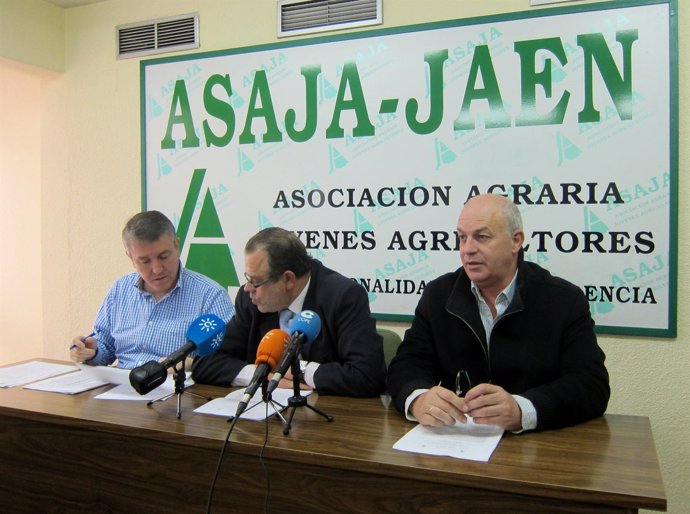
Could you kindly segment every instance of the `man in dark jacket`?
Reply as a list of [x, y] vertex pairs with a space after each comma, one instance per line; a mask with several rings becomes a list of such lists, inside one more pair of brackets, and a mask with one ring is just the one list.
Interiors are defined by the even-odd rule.
[[411, 420], [434, 426], [466, 422], [469, 415], [475, 423], [496, 425], [511, 431], [551, 429], [579, 423], [602, 415], [606, 409], [610, 393], [604, 354], [597, 343], [587, 300], [579, 288], [522, 259], [524, 236], [519, 209], [509, 200], [499, 195], [481, 195], [468, 200], [461, 213], [457, 225], [462, 267], [428, 283], [416, 309], [414, 320], [389, 367], [388, 389], [397, 408]]
[[[253, 376], [258, 346], [263, 336], [272, 329], [288, 327], [280, 326], [282, 313], [298, 314], [303, 310], [311, 310], [317, 313], [321, 321], [321, 332], [312, 342], [302, 347], [300, 358], [302, 389], [315, 389], [318, 393], [359, 397], [378, 396], [385, 388], [385, 367], [381, 335], [377, 334], [375, 321], [371, 315], [366, 291], [358, 284], [309, 257], [304, 246], [294, 233], [277, 227], [260, 230], [245, 245], [245, 276], [247, 282], [236, 296], [235, 314], [228, 324], [225, 339], [217, 352], [198, 359], [193, 363], [192, 376], [196, 382], [224, 386], [247, 386]], [[292, 388], [294, 382], [289, 371], [281, 381], [280, 387]]]

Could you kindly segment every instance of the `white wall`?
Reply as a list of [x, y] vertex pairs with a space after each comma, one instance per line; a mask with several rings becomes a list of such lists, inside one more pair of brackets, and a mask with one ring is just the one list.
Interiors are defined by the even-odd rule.
[[[17, 307], [31, 319], [42, 319], [43, 349], [27, 347], [23, 355], [67, 358], [67, 344], [72, 335], [88, 331], [107, 288], [117, 276], [131, 269], [118, 240], [122, 224], [141, 207], [141, 183], [139, 111], [139, 60], [115, 60], [115, 25], [190, 12], [200, 12], [202, 51], [275, 42], [275, 1], [267, 0], [112, 0], [64, 11], [64, 75], [45, 81], [29, 95], [15, 95], [11, 101], [0, 99], [0, 109], [17, 102], [16, 116], [35, 121], [40, 130], [27, 126], [28, 136], [41, 140], [30, 144], [6, 126], [0, 127], [0, 184], [2, 197], [0, 231], [4, 241], [1, 277], [22, 275], [21, 288], [15, 283], [11, 289], [0, 288], [0, 306]], [[690, 439], [687, 435], [690, 413], [689, 393], [690, 331], [685, 321], [690, 315], [689, 239], [683, 237], [678, 243], [678, 337], [674, 339], [602, 336], [599, 340], [607, 355], [613, 393], [608, 413], [649, 416], [651, 420], [667, 490], [670, 513], [683, 514], [690, 503]], [[529, 0], [384, 0], [384, 27], [529, 9]], [[689, 222], [690, 206], [684, 199], [690, 194], [687, 178], [690, 142], [688, 138], [690, 59], [690, 11], [681, 7], [679, 11], [680, 128], [679, 213], [680, 235]], [[13, 347], [27, 345], [24, 325], [10, 326], [4, 314], [1, 320], [0, 364], [15, 360]], [[0, 32], [0, 55], [40, 65], [14, 48], [25, 43], [16, 33], [11, 37]], [[29, 170], [23, 184], [13, 184], [6, 194], [6, 155], [9, 150], [16, 165]], [[0, 0], [0, 16], [23, 16], [19, 4], [25, 0]], [[36, 192], [15, 205], [31, 224], [4, 209], [5, 200], [14, 201], [23, 191]], [[5, 81], [7, 64], [0, 62], [0, 85]], [[28, 16], [34, 14], [36, 0], [30, 0]], [[386, 324], [401, 332], [405, 324]], [[14, 143], [5, 144], [6, 138], [18, 137]], [[17, 81], [34, 80], [20, 76]]]
[[4, 336], [0, 348], [0, 364], [33, 357], [43, 353], [42, 314], [42, 265], [43, 259], [41, 241], [41, 161], [40, 145], [42, 117], [40, 99], [44, 81], [48, 80], [49, 72], [0, 57], [0, 111], [3, 121], [0, 125], [0, 240], [2, 244], [0, 255], [0, 326]]

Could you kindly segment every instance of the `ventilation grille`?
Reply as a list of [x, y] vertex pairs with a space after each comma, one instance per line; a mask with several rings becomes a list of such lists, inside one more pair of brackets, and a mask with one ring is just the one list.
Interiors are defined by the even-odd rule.
[[278, 0], [278, 37], [282, 37], [303, 34], [382, 24], [382, 0]]
[[136, 57], [199, 48], [198, 14], [191, 14], [159, 19], [117, 26], [118, 59]]

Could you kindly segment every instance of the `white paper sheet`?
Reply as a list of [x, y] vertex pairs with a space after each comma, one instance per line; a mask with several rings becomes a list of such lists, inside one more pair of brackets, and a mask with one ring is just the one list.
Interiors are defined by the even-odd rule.
[[[95, 399], [116, 400], [156, 400], [175, 391], [174, 377], [170, 373], [165, 382], [145, 395], [141, 395], [133, 388], [129, 382], [123, 383], [109, 390], [94, 397]], [[193, 379], [189, 378], [185, 382], [185, 388], [194, 384]], [[129, 370], [124, 370], [128, 378]]]
[[[288, 399], [294, 395], [292, 389], [284, 388], [277, 388], [272, 393], [273, 406], [264, 402], [263, 403], [262, 392], [259, 388], [249, 402], [246, 410], [241, 414], [241, 418], [256, 421], [265, 419], [268, 416], [275, 414], [276, 410], [281, 411], [288, 405]], [[230, 393], [224, 397], [215, 399], [197, 408], [194, 412], [229, 417], [234, 416], [237, 410], [238, 405], [245, 393], [245, 389], [239, 389]], [[301, 396], [307, 396], [312, 393], [309, 391], [301, 391]]]
[[108, 366], [92, 366], [84, 364], [77, 364], [78, 368], [72, 367], [76, 372], [48, 379], [25, 386], [24, 388], [38, 390], [68, 394], [75, 394], [108, 384], [123, 385], [130, 388], [129, 381], [129, 374], [131, 370]]
[[64, 373], [77, 370], [75, 366], [70, 364], [60, 364], [37, 361], [28, 362], [0, 368], [0, 387], [6, 388], [29, 383], [44, 379]]
[[500, 441], [504, 431], [499, 427], [491, 425], [478, 425], [470, 420], [467, 424], [457, 423], [453, 426], [433, 427], [418, 425], [394, 444], [393, 449], [410, 452], [453, 457], [457, 458], [487, 462]]
[[78, 364], [79, 368], [88, 376], [95, 380], [99, 380], [105, 383], [119, 385], [130, 385], [129, 379], [130, 369], [119, 368], [111, 366], [92, 366], [84, 364]]
[[99, 379], [81, 371], [77, 371], [54, 377], [50, 378], [24, 386], [25, 389], [53, 392], [65, 394], [76, 394], [109, 384], [109, 382]]

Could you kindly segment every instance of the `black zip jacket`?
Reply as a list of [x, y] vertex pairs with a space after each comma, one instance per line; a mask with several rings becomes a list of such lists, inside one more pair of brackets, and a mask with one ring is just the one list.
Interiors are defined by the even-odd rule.
[[574, 284], [553, 276], [546, 270], [533, 263], [519, 262], [516, 294], [504, 314], [496, 321], [488, 346], [476, 299], [470, 289], [470, 281], [462, 268], [442, 276], [428, 283], [415, 311], [415, 317], [389, 367], [387, 379], [388, 388], [397, 409], [403, 412], [406, 398], [416, 389], [427, 389], [439, 384], [451, 390], [455, 389], [455, 377], [459, 369], [466, 369], [473, 385], [488, 382], [501, 386], [510, 393], [520, 395], [532, 401], [537, 413], [537, 430], [551, 429], [575, 424], [600, 416], [605, 412], [610, 394], [608, 374], [604, 364], [605, 356], [597, 342], [587, 300], [581, 290]]

